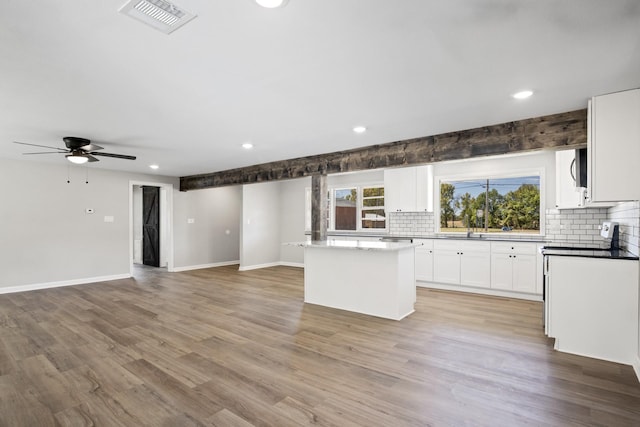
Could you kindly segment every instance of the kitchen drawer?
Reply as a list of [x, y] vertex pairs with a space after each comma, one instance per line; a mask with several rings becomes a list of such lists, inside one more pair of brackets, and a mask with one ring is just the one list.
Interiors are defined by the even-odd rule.
[[422, 244], [423, 245], [416, 248], [419, 249], [421, 248], [424, 249], [433, 249], [434, 245], [433, 244], [434, 241], [431, 239], [414, 239], [413, 242]]
[[537, 249], [538, 245], [535, 243], [511, 242], [491, 242], [491, 252], [494, 253], [519, 254], [526, 255], [534, 255], [537, 253]]
[[489, 248], [489, 243], [485, 241], [485, 242], [458, 239], [454, 240], [434, 240], [434, 246], [433, 246], [435, 250], [452, 250], [483, 251], [487, 251]]

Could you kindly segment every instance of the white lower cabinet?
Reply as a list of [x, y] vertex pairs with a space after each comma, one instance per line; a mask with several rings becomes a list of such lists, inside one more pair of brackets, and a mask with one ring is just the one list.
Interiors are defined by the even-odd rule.
[[476, 288], [479, 293], [517, 297], [528, 299], [538, 299], [542, 293], [542, 259], [539, 253], [539, 243], [482, 241], [458, 239], [415, 239], [414, 241], [423, 245], [416, 248], [416, 268], [415, 273], [417, 286], [453, 289], [458, 286], [462, 289]]
[[449, 249], [435, 248], [433, 256], [434, 266], [433, 271], [434, 281], [439, 283], [458, 284], [460, 283], [460, 267], [461, 263], [460, 259], [459, 250]]
[[547, 256], [547, 283], [548, 291], [546, 299], [547, 321], [547, 335], [556, 339], [555, 350], [627, 364], [637, 363], [638, 339], [638, 261], [631, 260], [587, 258], [563, 256]]
[[488, 242], [473, 242], [460, 240], [440, 241], [436, 240], [434, 243], [434, 281], [449, 284], [457, 284], [466, 286], [483, 287], [489, 288], [490, 284], [490, 247]]
[[463, 248], [461, 253], [460, 280], [460, 285], [482, 287], [490, 287], [490, 263], [491, 259], [488, 249], [488, 245], [484, 244], [487, 247], [480, 250], [473, 248]]
[[[428, 282], [433, 282], [433, 267], [434, 263], [433, 258], [434, 258], [433, 249], [433, 241], [425, 239], [415, 239], [413, 243], [421, 243], [422, 245], [415, 248], [415, 275], [417, 281]], [[417, 286], [420, 286], [419, 282]]]
[[537, 293], [537, 278], [538, 274], [537, 253], [537, 246], [535, 243], [507, 242], [491, 242], [491, 288], [505, 290], [532, 293]]

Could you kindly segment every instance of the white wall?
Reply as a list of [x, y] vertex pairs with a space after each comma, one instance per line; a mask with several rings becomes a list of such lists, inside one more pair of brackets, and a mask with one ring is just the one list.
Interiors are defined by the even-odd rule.
[[[305, 241], [307, 237], [305, 234], [305, 189], [311, 186], [311, 177], [280, 182], [280, 243]], [[283, 264], [298, 265], [302, 265], [304, 261], [304, 252], [303, 248], [292, 246], [281, 245], [280, 250], [280, 260]]]
[[327, 182], [329, 187], [347, 186], [354, 185], [376, 183], [384, 183], [384, 170], [382, 169], [375, 170], [338, 174], [328, 175]]
[[[239, 250], [240, 232], [240, 223], [242, 199], [242, 188], [238, 186], [233, 186], [185, 192], [174, 192], [174, 270], [181, 270], [212, 265], [237, 262], [240, 258]], [[194, 221], [189, 224], [189, 218]]]
[[242, 215], [240, 249], [240, 269], [244, 270], [278, 264], [280, 260], [280, 182], [269, 182], [246, 185], [242, 186]]
[[[174, 184], [174, 188], [178, 188], [178, 179], [153, 175], [133, 174], [89, 168], [89, 183], [85, 184], [86, 168], [78, 166], [67, 166], [66, 161], [56, 164], [0, 159], [0, 194], [2, 198], [0, 205], [0, 288], [124, 275], [128, 275], [130, 270], [129, 215], [129, 182], [133, 180]], [[85, 214], [85, 208], [94, 208], [95, 214]], [[104, 216], [113, 216], [114, 222], [104, 222]], [[68, 170], [72, 182], [67, 183]]]

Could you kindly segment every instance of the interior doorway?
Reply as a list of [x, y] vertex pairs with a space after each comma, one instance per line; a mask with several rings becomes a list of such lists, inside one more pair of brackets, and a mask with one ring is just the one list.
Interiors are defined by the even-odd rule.
[[157, 267], [161, 267], [160, 254], [160, 240], [161, 236], [160, 227], [160, 187], [142, 186], [142, 263], [148, 266]]
[[130, 181], [130, 272], [133, 277], [137, 267], [139, 272], [140, 267], [145, 266], [149, 268], [165, 268], [169, 271], [173, 271], [173, 243], [171, 221], [173, 185]]

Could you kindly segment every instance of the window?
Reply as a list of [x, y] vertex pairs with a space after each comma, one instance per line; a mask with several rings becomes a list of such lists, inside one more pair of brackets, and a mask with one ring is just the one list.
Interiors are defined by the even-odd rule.
[[[386, 218], [384, 202], [384, 187], [380, 185], [371, 185], [369, 186], [358, 186], [334, 188], [329, 188], [328, 213], [328, 230], [335, 231], [362, 231], [386, 228]], [[311, 191], [308, 187], [306, 194], [306, 215], [305, 224], [308, 232], [311, 227]]]
[[386, 228], [386, 218], [384, 204], [384, 187], [379, 186], [377, 187], [366, 187], [362, 189], [361, 222], [361, 229], [375, 229]]
[[333, 192], [333, 205], [334, 209], [333, 214], [333, 230], [340, 230], [353, 231], [357, 230], [358, 190], [357, 188], [347, 188], [345, 189], [334, 189]]
[[535, 174], [489, 177], [477, 177], [465, 179], [440, 179], [440, 192], [439, 226], [441, 232], [465, 232], [469, 229], [476, 232], [540, 233], [541, 215], [541, 173]]

